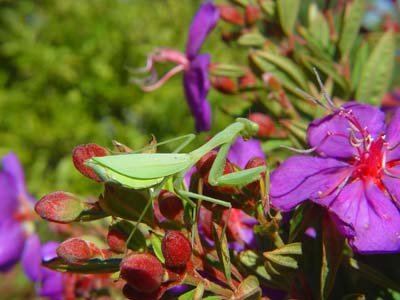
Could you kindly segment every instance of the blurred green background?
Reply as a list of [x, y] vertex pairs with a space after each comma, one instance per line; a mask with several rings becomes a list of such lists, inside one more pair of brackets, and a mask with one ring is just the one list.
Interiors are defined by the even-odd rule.
[[[83, 177], [74, 169], [71, 159], [71, 151], [77, 144], [93, 142], [111, 148], [112, 138], [135, 148], [143, 146], [153, 133], [159, 141], [194, 131], [194, 124], [183, 94], [180, 74], [160, 89], [151, 93], [144, 93], [136, 86], [128, 82], [131, 75], [126, 68], [136, 68], [145, 66], [147, 54], [156, 47], [169, 47], [184, 51], [189, 23], [201, 1], [197, 0], [149, 0], [33, 1], [0, 1], [0, 157], [9, 151], [17, 152], [25, 168], [29, 191], [37, 198], [48, 192], [60, 189], [86, 194], [95, 190], [96, 185]], [[217, 53], [219, 36], [215, 35], [206, 43]], [[221, 96], [216, 93], [208, 97], [214, 101]]]

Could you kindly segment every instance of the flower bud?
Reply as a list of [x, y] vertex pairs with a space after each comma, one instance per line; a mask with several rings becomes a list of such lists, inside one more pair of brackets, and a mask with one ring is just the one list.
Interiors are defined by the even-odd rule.
[[125, 284], [122, 291], [124, 295], [127, 299], [134, 300], [156, 300], [160, 298], [162, 294], [162, 289], [158, 289], [155, 291], [150, 293], [146, 293], [140, 292], [136, 290], [128, 284]]
[[[249, 160], [245, 167], [245, 169], [249, 169], [261, 166], [266, 166], [266, 163], [264, 159], [260, 157], [253, 157], [253, 158]], [[258, 180], [248, 184], [246, 187], [252, 194], [253, 195], [258, 195], [260, 192], [260, 185], [259, 180]], [[266, 175], [264, 171], [262, 174], [261, 174], [264, 180]]]
[[162, 215], [166, 218], [172, 220], [176, 220], [178, 221], [183, 215], [183, 207], [182, 200], [175, 194], [167, 190], [162, 190], [159, 195], [158, 198], [159, 209]]
[[259, 130], [257, 134], [261, 137], [267, 137], [271, 135], [275, 130], [275, 127], [273, 122], [271, 118], [264, 114], [260, 113], [253, 113], [248, 116], [248, 119], [259, 125]]
[[256, 85], [257, 81], [257, 80], [253, 73], [249, 72], [248, 71], [245, 75], [239, 78], [239, 86], [240, 90], [243, 90], [254, 87]]
[[214, 88], [220, 92], [224, 94], [235, 94], [237, 91], [237, 84], [232, 78], [225, 76], [213, 76], [211, 79], [211, 83]]
[[178, 269], [182, 269], [186, 267], [186, 265], [190, 259], [192, 253], [192, 249], [190, 241], [179, 231], [174, 230], [172, 231], [168, 231], [165, 235], [162, 241], [162, 252], [164, 256], [165, 260], [165, 265], [167, 268]]
[[72, 156], [73, 162], [76, 168], [80, 173], [89, 178], [98, 182], [101, 182], [101, 180], [92, 169], [84, 164], [85, 161], [93, 157], [98, 156], [105, 156], [109, 155], [108, 151], [104, 148], [96, 144], [82, 144], [75, 147], [73, 151]]
[[153, 254], [147, 253], [136, 252], [129, 255], [122, 260], [121, 265], [120, 272], [120, 276], [133, 288], [138, 291], [142, 293], [151, 293], [156, 291], [161, 285], [164, 272], [164, 269], [161, 263]]
[[61, 191], [57, 191], [46, 195], [43, 197], [36, 203], [35, 208], [36, 213], [46, 220], [54, 222], [63, 223], [69, 223], [75, 221], [86, 207], [75, 195], [65, 192]]
[[201, 176], [205, 176], [209, 171], [210, 170], [215, 159], [218, 153], [216, 150], [212, 150], [206, 154], [196, 163], [196, 167]]
[[219, 12], [220, 18], [229, 23], [242, 26], [243, 24], [244, 26], [244, 19], [240, 12], [234, 7], [228, 4], [218, 5]]
[[246, 7], [245, 12], [245, 16], [246, 24], [248, 25], [252, 25], [258, 21], [261, 18], [262, 14], [260, 9], [258, 5], [251, 4], [247, 6]]
[[[204, 177], [204, 182], [207, 187], [211, 189], [220, 193], [227, 194], [236, 194], [239, 192], [237, 188], [232, 186], [213, 186], [213, 185], [209, 183], [209, 171]], [[228, 161], [226, 161], [224, 165], [224, 167], [223, 174], [227, 174], [232, 173], [235, 171], [233, 164]]]
[[70, 238], [60, 244], [56, 250], [57, 255], [61, 258], [68, 263], [73, 264], [79, 264], [84, 262], [92, 258], [97, 254], [101, 253], [101, 250], [97, 246], [90, 242], [77, 238]]

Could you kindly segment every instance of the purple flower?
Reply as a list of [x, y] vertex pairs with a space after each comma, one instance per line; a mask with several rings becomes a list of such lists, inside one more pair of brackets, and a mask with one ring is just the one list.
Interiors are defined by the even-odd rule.
[[[157, 89], [169, 79], [176, 74], [183, 71], [183, 83], [185, 95], [190, 109], [195, 121], [195, 127], [198, 132], [209, 130], [211, 125], [211, 108], [206, 98], [211, 85], [208, 76], [208, 69], [211, 59], [208, 54], [199, 54], [199, 51], [209, 33], [215, 26], [219, 18], [219, 11], [212, 3], [212, 1], [206, 1], [200, 8], [192, 20], [189, 30], [186, 53], [182, 53], [172, 49], [164, 48], [157, 49], [148, 56], [148, 61], [147, 66], [141, 69], [132, 70], [136, 73], [141, 73], [150, 72], [149, 76], [143, 79], [134, 78], [131, 81], [139, 85], [145, 91], [151, 91]], [[155, 65], [158, 62], [171, 62], [177, 65], [159, 79]]]
[[348, 240], [351, 247], [356, 251], [364, 254], [371, 253], [388, 253], [400, 251], [400, 146], [400, 110], [397, 110], [390, 124], [385, 125], [383, 112], [377, 108], [370, 105], [350, 102], [332, 111], [330, 115], [313, 121], [309, 126], [307, 134], [309, 144], [316, 152], [318, 157], [300, 156], [295, 156], [288, 159], [271, 174], [271, 200], [274, 207], [283, 210], [290, 210], [300, 203], [308, 199], [327, 208], [339, 229]]
[[59, 243], [51, 241], [41, 245], [39, 237], [35, 234], [33, 234], [27, 239], [24, 251], [21, 259], [24, 272], [29, 279], [36, 284], [38, 296], [45, 297], [50, 300], [57, 300], [62, 298], [64, 291], [62, 273], [50, 270], [42, 266], [42, 260], [46, 261], [56, 257], [56, 249]]
[[255, 157], [260, 157], [265, 160], [265, 155], [261, 147], [260, 141], [256, 139], [248, 139], [246, 142], [242, 137], [238, 137], [235, 142], [231, 147], [226, 157], [233, 163], [244, 169], [246, 165], [249, 160]]
[[21, 165], [17, 157], [14, 153], [6, 154], [1, 161], [2, 169], [0, 172], [0, 271], [6, 272], [20, 260], [24, 246], [25, 236], [25, 232], [22, 227], [22, 223], [17, 214], [23, 209], [20, 208], [24, 205], [28, 206], [32, 204], [33, 198], [26, 192], [24, 173]]
[[212, 1], [208, 1], [202, 5], [194, 17], [190, 26], [186, 50], [186, 55], [189, 62], [187, 67], [184, 72], [183, 81], [185, 94], [191, 111], [196, 123], [195, 127], [198, 132], [209, 130], [211, 125], [211, 108], [206, 98], [211, 85], [208, 76], [208, 69], [211, 59], [208, 54], [198, 54], [201, 47], [210, 31], [214, 28], [219, 18], [219, 11], [212, 3]]

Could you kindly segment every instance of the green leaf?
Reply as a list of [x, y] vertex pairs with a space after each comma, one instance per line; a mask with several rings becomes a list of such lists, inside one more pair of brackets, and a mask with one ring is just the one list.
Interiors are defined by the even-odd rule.
[[312, 3], [309, 8], [308, 15], [308, 30], [311, 35], [322, 47], [322, 49], [328, 48], [330, 41], [330, 31], [328, 23], [324, 15], [319, 11], [318, 6], [314, 3]]
[[103, 197], [100, 197], [99, 202], [101, 208], [113, 216], [135, 221], [137, 221], [144, 212], [143, 221], [150, 225], [154, 223], [153, 211], [151, 208], [151, 199], [149, 189], [132, 189], [124, 187], [120, 185], [110, 182], [105, 184], [105, 188]]
[[218, 228], [219, 226], [213, 222], [212, 231], [213, 238], [220, 263], [223, 269], [224, 274], [229, 284], [230, 283], [231, 285], [232, 281], [230, 267], [230, 256], [229, 251], [226, 234], [222, 232], [220, 237], [218, 234]]
[[142, 223], [134, 224], [126, 220], [121, 220], [111, 225], [109, 229], [113, 229], [123, 233], [126, 237], [130, 237], [129, 236], [136, 226], [138, 226], [129, 242], [129, 246], [128, 244], [126, 248], [137, 251], [141, 251], [145, 250], [146, 246], [146, 240], [142, 231], [144, 231], [144, 227]]
[[203, 296], [204, 292], [204, 283], [202, 282], [198, 282], [200, 283], [196, 286], [195, 291], [195, 292], [192, 299], [195, 300], [201, 300]]
[[302, 55], [301, 58], [302, 61], [310, 71], [313, 71], [314, 66], [317, 70], [322, 72], [327, 76], [331, 77], [336, 84], [340, 87], [345, 94], [346, 95], [345, 97], [349, 94], [350, 90], [350, 86], [348, 82], [337, 72], [333, 64], [333, 62], [329, 61], [322, 60], [317, 58], [306, 55]]
[[389, 85], [393, 68], [396, 47], [395, 44], [395, 37], [392, 31], [387, 31], [380, 39], [370, 55], [367, 62], [362, 69], [360, 81], [356, 93], [356, 99], [361, 102], [365, 102], [370, 104], [379, 106], [382, 97]]
[[44, 266], [53, 270], [60, 272], [81, 273], [86, 274], [113, 273], [119, 271], [122, 258], [98, 259], [92, 259], [84, 262], [80, 264], [75, 264], [71, 265], [67, 263], [62, 259], [58, 257], [51, 260], [43, 262]]
[[212, 75], [219, 76], [238, 77], [244, 76], [246, 72], [244, 68], [241, 66], [229, 64], [218, 63], [210, 69], [210, 74]]
[[289, 242], [293, 242], [297, 238], [299, 234], [304, 232], [309, 226], [313, 219], [312, 217], [314, 214], [313, 208], [314, 206], [312, 203], [306, 202], [305, 203], [299, 206], [294, 212], [293, 216], [290, 221], [289, 239]]
[[237, 41], [238, 44], [243, 46], [247, 46], [251, 47], [252, 46], [254, 47], [261, 46], [265, 43], [266, 39], [265, 40], [264, 36], [259, 33], [244, 33], [246, 34], [242, 34]]
[[355, 271], [365, 278], [378, 285], [386, 289], [388, 288], [396, 291], [400, 292], [400, 283], [394, 281], [389, 278], [384, 274], [369, 266], [353, 258], [349, 257], [343, 257], [342, 264], [354, 271]]
[[344, 15], [342, 21], [342, 28], [340, 36], [339, 44], [339, 48], [342, 57], [346, 57], [352, 48], [355, 41], [358, 35], [364, 13], [365, 7], [365, 0], [354, 0], [346, 5]]
[[165, 259], [162, 252], [161, 242], [162, 242], [161, 238], [157, 235], [156, 234], [152, 234], [150, 239], [151, 243], [154, 253], [161, 262], [164, 263], [165, 261]]
[[369, 47], [368, 43], [364, 42], [363, 42], [359, 48], [357, 50], [355, 57], [354, 65], [352, 69], [351, 80], [352, 88], [355, 89], [359, 84], [362, 74], [362, 70], [363, 66], [367, 63], [368, 59], [369, 51]]
[[[256, 55], [266, 60], [288, 75], [298, 86], [300, 88], [306, 91], [308, 90], [308, 88], [305, 74], [303, 72], [294, 62], [287, 58], [281, 55], [274, 53], [270, 51], [255, 51]], [[285, 83], [283, 80], [282, 82], [283, 86]]]
[[277, 7], [279, 18], [280, 23], [282, 28], [286, 35], [291, 35], [293, 31], [294, 26], [296, 22], [298, 14], [301, 1], [299, 0], [277, 0]]
[[327, 213], [324, 213], [322, 220], [322, 259], [320, 279], [320, 299], [329, 299], [329, 294], [333, 287], [335, 282], [336, 274], [341, 262], [343, 251], [345, 241], [342, 235], [338, 230], [336, 225]]
[[270, 251], [264, 252], [263, 255], [267, 260], [277, 265], [285, 267], [292, 269], [297, 269], [298, 267], [298, 259], [292, 256], [302, 255], [302, 248], [301, 243], [297, 242], [298, 243], [293, 243], [285, 245], [277, 249]]
[[260, 299], [261, 295], [261, 288], [260, 288], [258, 279], [255, 276], [251, 275], [247, 277], [241, 283], [237, 289], [234, 295], [235, 299], [240, 300], [256, 300]]
[[178, 297], [178, 300], [192, 300], [195, 293], [196, 289], [193, 289], [183, 294]]

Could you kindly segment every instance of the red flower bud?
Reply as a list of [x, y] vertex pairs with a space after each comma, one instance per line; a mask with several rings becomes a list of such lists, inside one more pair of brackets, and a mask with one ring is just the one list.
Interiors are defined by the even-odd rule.
[[128, 284], [125, 284], [122, 291], [125, 297], [131, 300], [155, 300], [159, 299], [162, 295], [162, 289], [160, 289], [160, 288], [155, 291], [150, 293], [146, 293], [140, 292], [136, 290]]
[[251, 25], [255, 23], [261, 18], [262, 14], [260, 9], [258, 5], [247, 5], [245, 11], [245, 16], [246, 24]]
[[120, 272], [120, 276], [133, 288], [138, 291], [142, 293], [152, 293], [156, 291], [161, 285], [164, 272], [164, 269], [160, 261], [153, 255], [149, 253], [144, 253], [136, 252], [129, 255], [122, 260], [121, 265]]
[[104, 156], [109, 155], [108, 151], [104, 148], [96, 144], [82, 144], [75, 147], [72, 154], [73, 162], [76, 168], [79, 172], [85, 176], [98, 182], [101, 182], [101, 180], [92, 169], [85, 165], [84, 166], [84, 162], [89, 159], [96, 156]]
[[36, 203], [35, 208], [36, 213], [44, 219], [54, 222], [63, 223], [69, 223], [75, 221], [81, 213], [84, 210], [85, 206], [75, 195], [61, 191], [58, 191], [48, 194], [43, 197]]
[[244, 19], [240, 12], [234, 7], [228, 4], [218, 5], [219, 13], [220, 17], [225, 21], [232, 24], [239, 25], [244, 25]]
[[273, 122], [271, 118], [264, 114], [260, 113], [253, 113], [248, 116], [250, 120], [259, 125], [259, 129], [258, 134], [261, 137], [267, 137], [271, 135], [275, 130], [275, 127]]
[[107, 243], [112, 251], [119, 253], [123, 253], [125, 251], [126, 247], [126, 240], [128, 239], [128, 235], [124, 232], [115, 227], [111, 227], [108, 232], [107, 237]]
[[248, 71], [245, 75], [239, 78], [239, 88], [242, 90], [254, 87], [256, 85], [257, 81], [257, 80], [253, 73], [249, 72]]
[[166, 218], [172, 220], [180, 220], [183, 215], [183, 207], [182, 200], [175, 194], [167, 190], [162, 190], [159, 195], [158, 198], [159, 209], [162, 215]]
[[[260, 157], [253, 157], [253, 158], [249, 160], [245, 167], [245, 169], [249, 169], [261, 166], [266, 166], [266, 163], [264, 159]], [[258, 195], [260, 192], [260, 184], [258, 180], [247, 185], [246, 187], [252, 194], [253, 195]], [[264, 172], [261, 174], [264, 180], [265, 180], [266, 173]]]
[[209, 171], [210, 170], [215, 159], [218, 153], [216, 150], [212, 150], [206, 154], [196, 163], [196, 167], [201, 176], [205, 176]]
[[192, 249], [190, 241], [180, 232], [175, 230], [173, 231], [168, 231], [165, 235], [162, 241], [162, 252], [164, 256], [165, 260], [165, 267], [173, 269], [182, 269], [186, 267], [186, 265], [190, 259], [192, 253]]
[[213, 76], [211, 79], [211, 83], [214, 88], [220, 92], [224, 94], [235, 94], [237, 90], [237, 83], [229, 77], [225, 76]]
[[97, 254], [101, 254], [101, 250], [97, 246], [90, 242], [77, 238], [70, 238], [60, 244], [56, 250], [57, 255], [67, 262], [71, 264], [77, 264], [82, 263], [92, 258]]
[[[211, 189], [220, 193], [227, 194], [236, 194], [239, 192], [237, 188], [232, 186], [214, 186], [209, 183], [209, 171], [204, 177], [204, 182], [207, 187]], [[233, 164], [228, 161], [226, 161], [224, 167], [224, 169], [223, 174], [227, 174], [232, 173], [235, 171]]]

